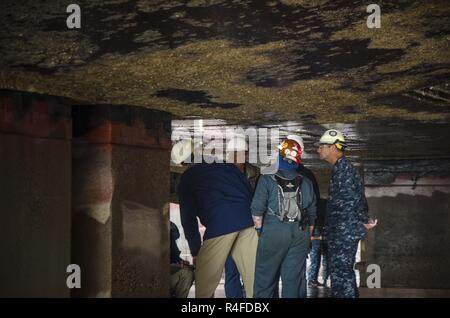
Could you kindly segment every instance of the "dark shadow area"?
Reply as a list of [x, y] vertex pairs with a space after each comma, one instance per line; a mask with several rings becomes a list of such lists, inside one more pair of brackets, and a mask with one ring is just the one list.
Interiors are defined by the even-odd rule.
[[176, 89], [172, 88], [172, 89], [161, 90], [157, 92], [154, 96], [159, 97], [163, 97], [172, 99], [186, 103], [187, 105], [194, 104], [199, 104], [199, 107], [204, 108], [232, 108], [239, 107], [241, 104], [229, 103], [218, 103], [211, 101], [212, 96], [203, 91], [190, 90], [180, 89]]

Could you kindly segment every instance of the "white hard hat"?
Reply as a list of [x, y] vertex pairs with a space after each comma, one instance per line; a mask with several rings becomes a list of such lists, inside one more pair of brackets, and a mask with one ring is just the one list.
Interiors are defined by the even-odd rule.
[[330, 129], [325, 132], [320, 139], [319, 143], [322, 144], [328, 144], [333, 145], [334, 143], [337, 147], [337, 148], [341, 150], [345, 148], [346, 146], [344, 135], [339, 131], [334, 129]]
[[235, 135], [228, 141], [226, 149], [227, 152], [238, 151], [246, 151], [248, 150], [248, 146], [246, 141], [245, 136], [239, 135]]
[[174, 144], [171, 151], [171, 158], [172, 162], [176, 164], [180, 164], [188, 158], [190, 157], [193, 151], [193, 144], [191, 139], [183, 139]]
[[221, 139], [213, 139], [207, 143], [203, 148], [203, 155], [205, 155], [208, 157], [215, 158], [220, 161], [223, 160], [223, 140]]
[[302, 151], [303, 153], [304, 151], [304, 145], [303, 138], [301, 136], [295, 135], [288, 135], [287, 138], [288, 139], [296, 141], [300, 146]]

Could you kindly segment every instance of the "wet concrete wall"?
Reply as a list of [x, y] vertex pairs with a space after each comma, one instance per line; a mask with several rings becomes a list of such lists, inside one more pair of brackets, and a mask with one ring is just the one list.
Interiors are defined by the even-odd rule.
[[81, 290], [74, 290], [74, 297], [165, 297], [169, 295], [169, 262], [168, 221], [169, 183], [170, 117], [164, 113], [129, 107], [100, 105], [98, 106], [78, 106], [73, 109], [74, 123], [74, 137], [73, 186], [74, 190], [73, 209], [73, 259], [84, 271]]
[[[50, 96], [0, 90], [0, 297], [161, 297], [169, 295], [169, 236], [168, 229], [170, 122], [170, 114], [126, 106], [73, 106], [73, 101]], [[66, 285], [68, 264], [78, 264], [81, 269], [81, 288], [70, 290]]]
[[[449, 251], [450, 241], [450, 161], [442, 160], [432, 161], [419, 160], [411, 161], [369, 162], [365, 164], [365, 174], [366, 194], [371, 215], [379, 221], [378, 226], [369, 232], [368, 236], [363, 245], [363, 259], [366, 265], [374, 263], [379, 265], [381, 269], [381, 287], [388, 287], [429, 288], [450, 289], [450, 255]], [[363, 286], [366, 281], [362, 280]]]
[[70, 109], [66, 100], [54, 97], [1, 90], [0, 95], [0, 248], [1, 253], [0, 264], [0, 297], [67, 297], [71, 294], [66, 286], [66, 267], [70, 264], [71, 240], [70, 232], [71, 226], [71, 126]]

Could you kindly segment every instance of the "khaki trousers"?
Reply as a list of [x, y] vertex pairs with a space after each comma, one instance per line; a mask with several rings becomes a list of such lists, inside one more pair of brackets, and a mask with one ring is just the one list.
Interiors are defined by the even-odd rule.
[[213, 238], [204, 241], [200, 249], [196, 259], [195, 282], [195, 292], [196, 298], [208, 298], [213, 297], [222, 275], [227, 257], [231, 255], [235, 263], [242, 278], [247, 298], [253, 298], [253, 289], [255, 268], [256, 254], [258, 239], [257, 234], [253, 226], [239, 231]]

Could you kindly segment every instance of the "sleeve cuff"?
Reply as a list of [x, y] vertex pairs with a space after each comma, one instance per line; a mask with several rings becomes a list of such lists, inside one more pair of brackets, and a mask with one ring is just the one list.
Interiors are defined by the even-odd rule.
[[257, 217], [262, 217], [264, 213], [262, 212], [252, 211], [252, 216]]

